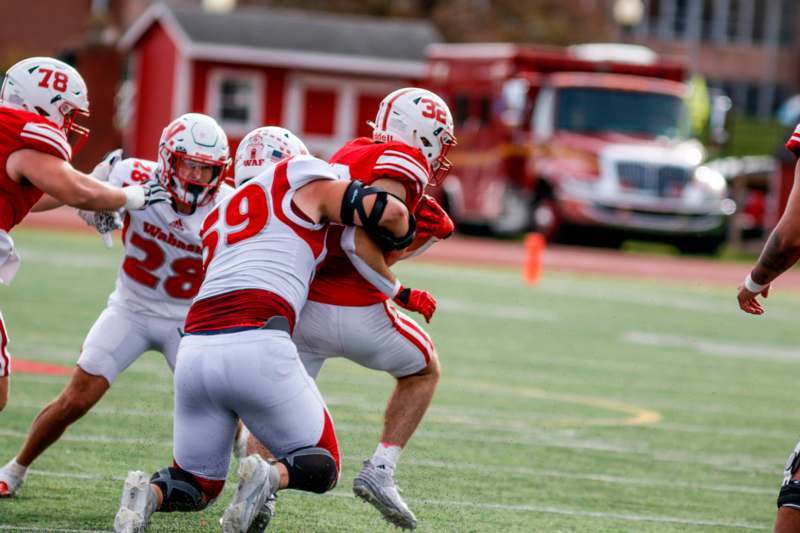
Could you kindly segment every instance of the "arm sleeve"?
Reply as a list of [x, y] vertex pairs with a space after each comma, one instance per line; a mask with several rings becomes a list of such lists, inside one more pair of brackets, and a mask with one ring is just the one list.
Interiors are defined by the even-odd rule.
[[353, 265], [361, 276], [385, 295], [390, 298], [394, 298], [401, 286], [399, 280], [392, 281], [371, 267], [357, 254], [355, 240], [356, 228], [352, 226], [348, 226], [343, 230], [340, 242], [342, 248], [347, 255]]
[[403, 184], [406, 189], [407, 203], [411, 206], [420, 197], [429, 180], [429, 170], [427, 162], [419, 151], [411, 148], [394, 145], [382, 152], [376, 160], [372, 170], [373, 180], [383, 178], [393, 179]]
[[47, 124], [39, 122], [26, 122], [20, 132], [20, 138], [24, 143], [25, 147], [55, 156], [69, 162], [72, 156], [72, 150], [63, 132], [56, 128]]

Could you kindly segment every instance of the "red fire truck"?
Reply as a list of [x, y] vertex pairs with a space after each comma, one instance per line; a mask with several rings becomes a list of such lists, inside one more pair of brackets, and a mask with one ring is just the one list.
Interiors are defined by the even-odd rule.
[[459, 144], [451, 154], [455, 167], [444, 186], [444, 199], [457, 222], [464, 226], [479, 224], [503, 235], [534, 229], [552, 238], [578, 228], [594, 228], [591, 234], [611, 242], [638, 235], [672, 242], [687, 251], [714, 250], [722, 243], [726, 219], [736, 208], [727, 195], [725, 178], [718, 172], [703, 165], [707, 154], [702, 144], [691, 136], [687, 103], [686, 64], [663, 58], [641, 46], [610, 44], [580, 45], [564, 49], [503, 44], [448, 44], [429, 47], [428, 86], [444, 97], [453, 111]]

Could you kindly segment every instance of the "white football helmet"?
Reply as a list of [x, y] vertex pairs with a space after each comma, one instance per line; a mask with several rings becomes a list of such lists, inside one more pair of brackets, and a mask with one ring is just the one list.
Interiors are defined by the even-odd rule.
[[284, 159], [292, 156], [309, 154], [308, 150], [302, 141], [289, 130], [275, 126], [259, 127], [247, 134], [240, 143], [236, 152], [234, 168], [234, 181], [236, 188]]
[[7, 70], [0, 91], [0, 100], [3, 104], [43, 116], [64, 131], [68, 136], [70, 132], [77, 134], [74, 151], [77, 151], [88, 138], [89, 130], [73, 122], [78, 115], [88, 116], [89, 112], [88, 90], [85, 82], [79, 73], [72, 67], [61, 61], [46, 57], [33, 57], [18, 62]]
[[380, 104], [375, 122], [371, 124], [373, 128], [373, 140], [382, 142], [398, 141], [418, 149], [422, 152], [428, 161], [431, 169], [430, 184], [437, 185], [442, 182], [453, 165], [446, 157], [447, 153], [456, 143], [452, 114], [447, 105], [437, 94], [424, 89], [411, 87], [397, 90], [386, 96]]
[[[213, 118], [206, 115], [195, 113], [187, 113], [173, 120], [163, 131], [159, 142], [157, 176], [161, 183], [170, 193], [175, 203], [179, 205], [190, 206], [192, 213], [195, 208], [212, 200], [221, 182], [225, 170], [230, 163], [228, 141], [225, 133]], [[183, 164], [196, 167], [211, 167], [212, 175], [208, 182], [196, 180], [179, 174], [179, 169]]]

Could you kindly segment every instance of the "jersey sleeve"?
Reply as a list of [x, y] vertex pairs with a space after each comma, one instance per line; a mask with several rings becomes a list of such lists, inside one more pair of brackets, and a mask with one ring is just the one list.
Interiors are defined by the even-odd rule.
[[24, 124], [20, 131], [20, 139], [24, 143], [24, 147], [55, 156], [66, 161], [70, 161], [72, 156], [72, 150], [64, 133], [57, 128], [46, 123], [42, 122], [29, 121]]
[[335, 169], [328, 163], [312, 156], [296, 156], [289, 160], [287, 166], [287, 178], [291, 189], [298, 189], [309, 183], [320, 179], [333, 180], [339, 180], [340, 178]]
[[793, 153], [796, 157], [800, 157], [800, 123], [795, 128], [792, 134], [785, 144], [786, 148]]
[[402, 144], [397, 143], [390, 145], [378, 156], [372, 169], [372, 179], [393, 179], [402, 183], [406, 189], [407, 199], [412, 203], [419, 198], [427, 185], [429, 180], [429, 169], [427, 161], [420, 151]]

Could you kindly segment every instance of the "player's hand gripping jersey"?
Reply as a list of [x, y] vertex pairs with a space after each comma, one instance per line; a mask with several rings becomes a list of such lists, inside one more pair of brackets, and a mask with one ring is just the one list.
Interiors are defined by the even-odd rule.
[[241, 186], [231, 197], [221, 202], [204, 220], [202, 232], [205, 279], [186, 319], [186, 332], [195, 332], [249, 326], [260, 326], [271, 316], [285, 316], [293, 329], [295, 320], [306, 300], [308, 289], [318, 264], [325, 257], [325, 236], [328, 223], [314, 224], [294, 206], [292, 199], [296, 191], [312, 181], [320, 179], [337, 180], [338, 176], [329, 164], [310, 156], [297, 156], [281, 162]]
[[[406, 203], [410, 211], [414, 211], [428, 183], [430, 172], [428, 162], [420, 151], [403, 143], [397, 142], [377, 143], [367, 138], [358, 138], [348, 143], [332, 156], [330, 162], [342, 178], [362, 181], [368, 185], [379, 179], [390, 179], [400, 182], [406, 190]], [[387, 297], [367, 281], [357, 272], [341, 246], [341, 238], [344, 226], [335, 225], [330, 228], [327, 240], [328, 254], [311, 286], [308, 300], [336, 305], [353, 306], [366, 306], [385, 301]]]
[[[122, 237], [126, 255], [119, 271], [114, 292], [109, 296], [109, 303], [120, 304], [135, 312], [171, 319], [183, 319], [202, 282], [202, 249], [199, 235], [203, 219], [212, 209], [215, 201], [211, 200], [198, 206], [193, 214], [178, 214], [168, 202], [155, 204], [144, 210], [126, 212]], [[139, 184], [156, 179], [154, 173], [157, 163], [142, 159], [128, 158], [113, 166], [108, 183], [120, 187]], [[223, 184], [217, 194], [216, 200], [226, 197], [233, 189]]]
[[43, 193], [29, 182], [24, 181], [20, 183], [11, 180], [6, 171], [6, 163], [10, 154], [23, 149], [30, 149], [49, 154], [67, 161], [71, 160], [72, 150], [63, 131], [41, 116], [21, 110], [0, 106], [0, 230], [9, 231], [22, 220], [32, 207], [41, 197]]

